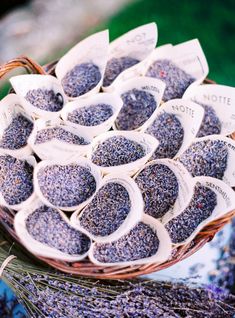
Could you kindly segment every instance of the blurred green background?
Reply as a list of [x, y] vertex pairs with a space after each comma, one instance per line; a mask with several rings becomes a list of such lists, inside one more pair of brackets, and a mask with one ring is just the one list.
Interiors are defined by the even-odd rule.
[[[110, 32], [110, 40], [114, 39], [131, 29], [143, 24], [156, 21], [159, 35], [157, 46], [168, 43], [177, 44], [195, 38], [199, 39], [208, 61], [209, 67], [209, 77], [220, 84], [235, 86], [235, 8], [235, 0], [212, 0], [208, 1], [202, 0], [177, 0], [135, 0], [126, 5], [117, 13], [106, 21], [98, 24], [99, 25], [89, 29], [82, 36], [83, 38], [97, 31], [108, 28]], [[61, 57], [68, 49], [81, 40], [80, 36], [70, 45], [58, 50], [53, 54], [38, 62], [43, 64]], [[9, 84], [1, 87], [0, 94], [0, 98], [6, 95], [9, 88]], [[97, 5], [99, 5], [99, 0], [97, 0]], [[76, 1], [78, 6], [80, 1]]]
[[195, 38], [199, 39], [208, 61], [210, 71], [209, 77], [219, 83], [232, 86], [235, 86], [235, 0], [229, 0], [222, 1], [218, 0], [209, 0], [211, 1], [199, 0], [188, 1], [186, 0], [142, 0], [135, 1], [127, 6], [108, 21], [89, 33], [93, 33], [96, 30], [100, 30], [106, 27], [110, 30], [111, 41], [129, 30], [142, 24], [154, 21], [157, 23], [159, 35], [158, 46], [167, 43], [175, 44]]

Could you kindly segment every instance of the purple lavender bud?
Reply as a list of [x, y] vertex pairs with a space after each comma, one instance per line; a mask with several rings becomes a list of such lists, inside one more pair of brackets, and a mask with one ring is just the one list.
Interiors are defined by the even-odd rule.
[[113, 110], [111, 106], [107, 104], [95, 104], [97, 105], [92, 105], [86, 106], [76, 109], [70, 113], [68, 115], [67, 120], [73, 123], [75, 123], [84, 126], [96, 126], [104, 122], [110, 118], [113, 114]]
[[221, 123], [219, 119], [216, 114], [215, 110], [211, 106], [196, 102], [204, 108], [204, 116], [199, 130], [197, 134], [197, 137], [202, 137], [215, 134], [220, 134], [221, 130]]
[[222, 179], [225, 171], [227, 167], [228, 149], [224, 141], [216, 140], [205, 140], [203, 141], [199, 141], [194, 143], [180, 156], [179, 160], [187, 169], [193, 176], [209, 176], [217, 178]]
[[213, 298], [222, 301], [227, 297], [229, 293], [228, 294], [228, 290], [226, 290], [216, 285], [212, 284], [209, 284], [205, 286], [207, 290], [210, 293], [208, 294], [212, 294]]
[[76, 145], [87, 145], [88, 143], [83, 137], [76, 135], [60, 127], [55, 127], [51, 128], [48, 128], [39, 130], [36, 135], [35, 142], [35, 144], [41, 144], [52, 140], [55, 139], [68, 143]]
[[145, 151], [143, 147], [138, 143], [122, 136], [113, 136], [100, 143], [93, 153], [91, 159], [93, 163], [99, 166], [108, 167], [121, 165], [133, 162], [145, 156]]
[[152, 63], [147, 72], [146, 75], [147, 76], [159, 79], [166, 83], [166, 88], [163, 96], [163, 100], [166, 101], [177, 98], [181, 98], [186, 90], [190, 84], [191, 84], [196, 80], [192, 76], [181, 69], [169, 60], [165, 59], [161, 59]]
[[144, 212], [156, 218], [161, 218], [173, 206], [177, 198], [179, 189], [177, 178], [170, 168], [165, 165], [161, 164], [153, 164], [144, 168], [137, 176], [135, 180], [142, 193], [144, 201]]
[[73, 228], [66, 223], [61, 216], [59, 212], [55, 209], [48, 207], [44, 205], [34, 211], [30, 214], [26, 220], [26, 226], [27, 230], [32, 237], [36, 240], [42, 243], [59, 250], [70, 255], [78, 255], [86, 253], [90, 247], [90, 239], [84, 234]]
[[188, 239], [200, 224], [202, 222], [212, 215], [212, 213], [217, 204], [217, 200], [216, 193], [209, 188], [198, 184], [195, 188], [193, 196], [188, 207], [178, 216], [172, 219], [166, 224], [166, 228], [171, 238], [173, 243], [180, 243]]
[[159, 145], [152, 156], [152, 159], [170, 158], [172, 159], [177, 153], [182, 145], [184, 137], [184, 130], [180, 122], [177, 117], [173, 114], [168, 113], [164, 112], [164, 113], [160, 114], [146, 131], [149, 134], [155, 137], [159, 141]]
[[33, 123], [28, 119], [19, 113], [17, 116], [13, 118], [12, 122], [10, 124], [4, 131], [2, 135], [2, 137], [0, 141], [0, 147], [6, 149], [10, 149], [12, 150], [19, 149], [27, 145], [27, 140], [33, 129]]
[[69, 97], [77, 97], [82, 95], [93, 89], [98, 84], [101, 79], [101, 74], [98, 66], [92, 63], [83, 63], [73, 67], [71, 70], [66, 73], [62, 80], [62, 85], [65, 92]]
[[106, 236], [111, 234], [117, 230], [125, 220], [131, 208], [131, 204], [128, 192], [120, 183], [109, 182], [100, 189], [98, 191], [90, 203], [86, 206], [80, 219], [80, 223], [82, 227], [92, 234], [96, 236]]
[[115, 58], [111, 58], [107, 63], [105, 73], [104, 75], [103, 86], [107, 87], [108, 86], [112, 84], [112, 83], [117, 77], [120, 74], [125, 70], [131, 67], [140, 62], [140, 61], [134, 58], [127, 56], [123, 56], [125, 57]]
[[150, 93], [143, 90], [132, 89], [122, 94], [121, 97], [123, 101], [123, 105], [121, 109], [115, 122], [117, 129], [122, 130], [133, 130], [138, 128], [144, 124], [148, 120], [155, 110], [157, 106], [154, 96]]
[[159, 245], [159, 240], [155, 232], [151, 229], [149, 225], [139, 222], [129, 233], [123, 236], [119, 239], [113, 242], [109, 243], [96, 243], [94, 250], [94, 257], [99, 261], [105, 263], [113, 263], [138, 260], [149, 257], [153, 256], [157, 252]]
[[60, 207], [69, 207], [76, 206], [82, 203], [92, 196], [96, 189], [96, 182], [94, 177], [88, 169], [77, 164], [62, 165], [58, 165], [54, 165], [45, 167], [40, 169], [37, 175], [39, 187], [43, 195], [49, 202], [55, 206]]
[[33, 106], [45, 111], [56, 112], [60, 111], [63, 108], [64, 102], [63, 96], [59, 93], [56, 93], [52, 90], [50, 90], [38, 88], [39, 89], [33, 89], [28, 91], [25, 97], [25, 99], [33, 105]]
[[20, 204], [29, 198], [33, 192], [33, 167], [29, 163], [24, 160], [20, 160], [13, 157], [9, 155], [0, 156], [0, 190], [7, 204], [12, 205]]

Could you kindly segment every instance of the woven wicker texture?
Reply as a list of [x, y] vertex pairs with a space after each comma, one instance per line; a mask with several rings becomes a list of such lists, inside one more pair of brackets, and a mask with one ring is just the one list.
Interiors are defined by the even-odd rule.
[[[162, 270], [175, 264], [195, 253], [205, 244], [210, 241], [219, 230], [223, 228], [223, 226], [230, 222], [235, 214], [235, 210], [228, 213], [222, 217], [206, 225], [189, 244], [183, 245], [173, 250], [171, 258], [167, 261], [163, 263], [142, 265], [126, 266], [114, 266], [106, 267], [94, 265], [86, 259], [86, 260], [74, 263], [63, 262], [51, 259], [35, 256], [40, 260], [57, 269], [74, 275], [94, 277], [101, 279], [128, 279]], [[41, 74], [49, 74], [54, 75], [54, 69], [57, 62], [50, 63], [42, 67], [27, 57], [23, 56], [12, 60], [0, 67], [0, 79], [9, 72], [17, 68], [22, 67], [26, 69], [28, 73]], [[14, 211], [0, 207], [0, 222], [12, 237], [17, 241], [19, 241], [18, 237], [17, 237], [13, 227]], [[213, 84], [214, 82], [206, 78], [205, 83]], [[235, 139], [235, 133], [231, 135], [231, 139]]]

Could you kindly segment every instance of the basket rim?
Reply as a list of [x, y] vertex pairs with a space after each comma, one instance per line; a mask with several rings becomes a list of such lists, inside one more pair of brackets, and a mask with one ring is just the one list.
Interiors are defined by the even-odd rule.
[[[27, 251], [20, 241], [15, 232], [13, 224], [14, 220], [14, 211], [0, 206], [0, 223], [7, 231], [20, 245], [24, 247], [25, 252], [28, 253], [35, 258], [60, 271], [77, 276], [85, 276], [100, 279], [129, 279], [148, 274], [167, 268], [192, 255], [207, 243], [212, 240], [215, 234], [235, 216], [235, 210], [228, 212], [224, 216], [213, 221], [205, 225], [192, 241], [188, 244], [182, 245], [173, 249], [171, 258], [165, 262], [160, 264], [159, 263], [139, 265], [123, 266], [99, 266], [92, 263], [88, 259], [78, 262], [70, 263], [42, 257], [34, 255]], [[42, 67], [34, 61], [26, 56], [20, 56], [8, 62], [0, 67], [0, 79], [13, 70], [19, 67], [25, 68], [27, 72], [38, 74], [47, 74], [54, 75], [55, 67], [58, 61], [56, 60], [47, 64]], [[203, 83], [208, 84], [216, 84], [213, 80], [206, 78]], [[230, 138], [235, 139], [235, 132]]]

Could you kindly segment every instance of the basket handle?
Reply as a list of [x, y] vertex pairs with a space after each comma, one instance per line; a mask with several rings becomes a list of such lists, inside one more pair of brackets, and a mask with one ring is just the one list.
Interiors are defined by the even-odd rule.
[[19, 67], [22, 67], [26, 69], [27, 71], [27, 72], [35, 74], [43, 74], [43, 75], [47, 74], [45, 70], [38, 64], [34, 61], [26, 56], [20, 56], [16, 58], [9, 61], [1, 66], [0, 67], [0, 79], [4, 76], [9, 72]]

